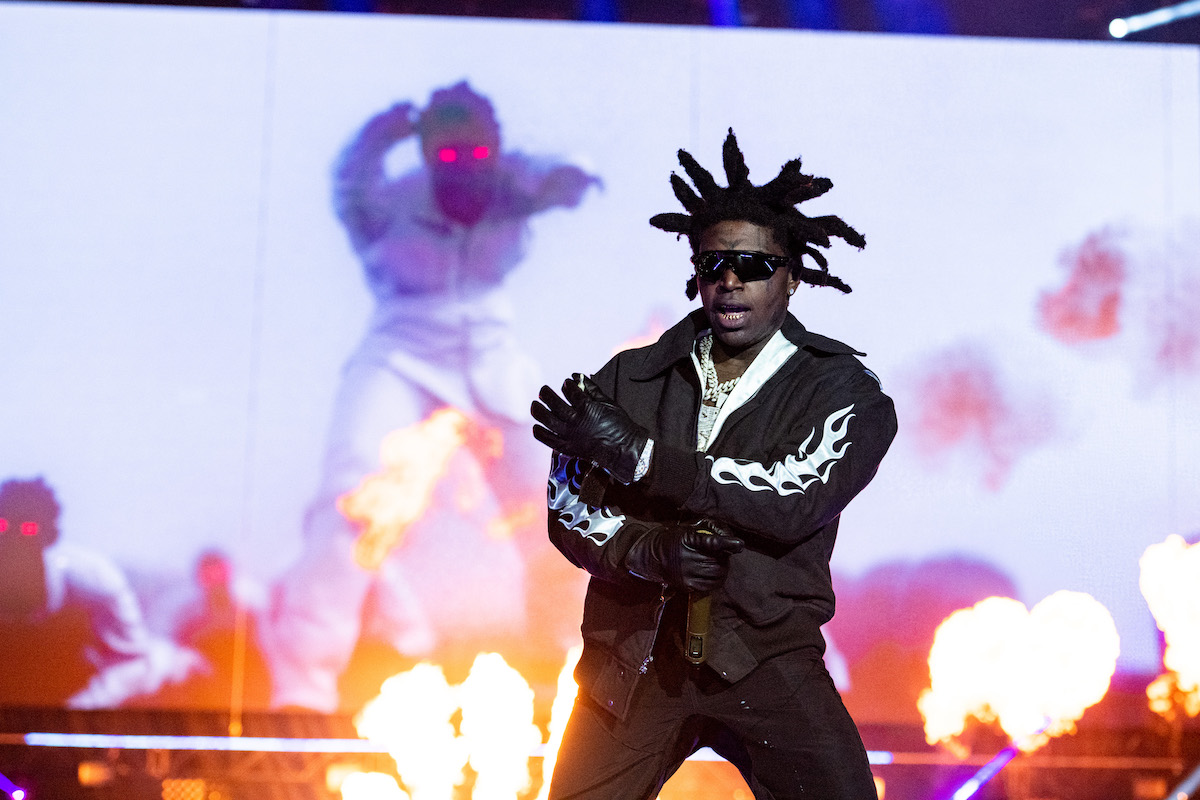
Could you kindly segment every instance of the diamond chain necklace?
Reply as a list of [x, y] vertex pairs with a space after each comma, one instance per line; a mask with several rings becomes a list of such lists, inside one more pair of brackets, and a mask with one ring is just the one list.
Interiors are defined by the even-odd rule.
[[703, 400], [719, 406], [722, 401], [722, 395], [728, 395], [739, 380], [740, 376], [724, 382], [719, 382], [711, 354], [713, 339], [712, 334], [707, 334], [700, 340], [699, 347], [700, 362], [704, 377], [704, 383]]

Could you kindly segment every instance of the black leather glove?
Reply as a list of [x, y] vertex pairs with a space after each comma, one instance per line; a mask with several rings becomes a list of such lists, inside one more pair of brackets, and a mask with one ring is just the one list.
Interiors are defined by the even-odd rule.
[[549, 386], [543, 386], [536, 401], [531, 405], [531, 414], [539, 424], [532, 427], [535, 438], [557, 451], [592, 463], [604, 469], [615, 479], [625, 484], [632, 483], [639, 459], [649, 439], [648, 432], [634, 423], [625, 411], [611, 401], [589, 377], [576, 374], [563, 383], [562, 399]]
[[730, 556], [744, 549], [744, 541], [730, 535], [716, 526], [706, 522], [693, 525], [671, 525], [654, 528], [641, 536], [625, 555], [625, 565], [631, 574], [644, 579], [665, 584], [672, 588], [701, 593], [711, 592], [723, 583], [728, 572]]

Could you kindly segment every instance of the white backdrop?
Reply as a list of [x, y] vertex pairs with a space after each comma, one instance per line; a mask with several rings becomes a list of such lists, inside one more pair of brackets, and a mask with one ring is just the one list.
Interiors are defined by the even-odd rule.
[[[645, 223], [656, 212], [678, 210], [667, 181], [681, 146], [715, 169], [726, 127], [735, 128], [757, 183], [794, 155], [836, 187], [804, 211], [839, 214], [868, 237], [865, 251], [834, 245], [831, 269], [856, 288], [848, 297], [826, 289], [799, 292], [792, 309], [808, 327], [862, 348], [901, 412], [901, 434], [874, 483], [846, 513], [834, 567], [855, 576], [884, 561], [966, 552], [1011, 575], [1028, 605], [1061, 588], [1091, 592], [1115, 614], [1125, 668], [1152, 670], [1158, 665], [1153, 623], [1137, 590], [1137, 560], [1147, 544], [1200, 529], [1200, 364], [1185, 359], [1172, 371], [1152, 368], [1145, 339], [1155, 297], [1182, 304], [1200, 258], [1200, 58], [1195, 48], [287, 13], [5, 3], [0, 13], [0, 477], [45, 474], [64, 501], [63, 535], [111, 554], [129, 568], [183, 574], [201, 548], [218, 542], [252, 576], [267, 583], [298, 554], [301, 512], [314, 488], [337, 372], [365, 325], [371, 301], [329, 200], [332, 160], [365, 119], [400, 100], [424, 104], [432, 90], [466, 78], [495, 104], [508, 148], [571, 159], [604, 179], [579, 208], [537, 218], [531, 251], [509, 286], [521, 313], [517, 330], [553, 385], [573, 369], [596, 370], [618, 344], [686, 313], [687, 246]], [[1011, 462], [988, 484], [985, 453], [967, 440], [933, 457], [923, 453], [914, 421], [928, 400], [915, 388], [943, 353], [964, 349], [990, 370], [1007, 400]], [[1131, 269], [1120, 335], [1082, 349], [1059, 341], [1037, 326], [1037, 298], [1067, 281], [1059, 257], [1105, 227], [1118, 232]], [[396, 168], [417, 161], [412, 144], [398, 148]]]

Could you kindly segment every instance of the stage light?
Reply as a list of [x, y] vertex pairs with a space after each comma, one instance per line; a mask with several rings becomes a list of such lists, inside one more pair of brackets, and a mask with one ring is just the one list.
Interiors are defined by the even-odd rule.
[[952, 800], [967, 800], [994, 777], [1000, 770], [1016, 756], [1019, 749], [1015, 746], [1010, 746], [999, 753], [980, 769], [953, 794]]
[[301, 753], [387, 753], [386, 748], [362, 739], [302, 739], [261, 737], [85, 734], [36, 732], [25, 734], [23, 738], [27, 746], [105, 749], [195, 751]]
[[741, 27], [741, 20], [740, 5], [738, 0], [708, 0], [711, 25], [717, 27]]
[[[364, 739], [335, 738], [311, 739], [295, 738], [100, 734], [33, 732], [20, 736], [25, 745], [33, 747], [134, 750], [294, 753], [333, 754], [388, 754], [387, 746]], [[889, 751], [868, 750], [867, 754], [870, 765], [886, 765], [894, 763], [894, 754]], [[709, 748], [703, 748], [687, 758], [691, 761], [725, 761]], [[545, 745], [540, 744], [531, 749], [530, 757], [541, 758], [546, 756]], [[0, 775], [0, 791], [12, 792], [16, 787]]]
[[1131, 786], [1133, 800], [1160, 800], [1168, 794], [1169, 786], [1166, 777], [1141, 775], [1133, 778]]
[[207, 800], [207, 783], [202, 779], [166, 779], [162, 781], [162, 800]]
[[112, 765], [102, 761], [83, 761], [78, 764], [77, 771], [77, 778], [80, 785], [84, 787], [94, 787], [106, 785], [112, 781], [115, 775]]
[[0, 792], [7, 793], [12, 800], [25, 800], [26, 792], [11, 781], [2, 773], [0, 773]]
[[1191, 773], [1178, 785], [1174, 788], [1168, 796], [1168, 800], [1189, 800], [1196, 795], [1200, 788], [1200, 766], [1199, 766]]
[[1118, 18], [1111, 21], [1109, 27], [1110, 35], [1114, 38], [1120, 39], [1132, 33], [1164, 25], [1183, 19], [1200, 15], [1200, 0], [1188, 0], [1190, 1], [1125, 18]]

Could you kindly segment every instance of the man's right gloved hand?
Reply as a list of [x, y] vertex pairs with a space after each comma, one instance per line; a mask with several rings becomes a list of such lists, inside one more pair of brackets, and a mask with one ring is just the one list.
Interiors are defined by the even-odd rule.
[[730, 535], [711, 523], [705, 522], [692, 525], [667, 525], [654, 528], [643, 534], [633, 545], [625, 556], [625, 564], [630, 573], [641, 578], [691, 592], [710, 592], [724, 583], [730, 556], [744, 548], [743, 540]]

